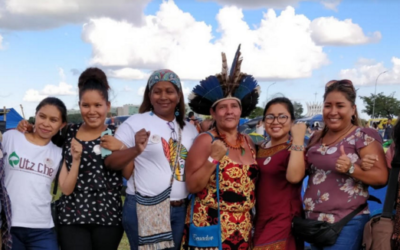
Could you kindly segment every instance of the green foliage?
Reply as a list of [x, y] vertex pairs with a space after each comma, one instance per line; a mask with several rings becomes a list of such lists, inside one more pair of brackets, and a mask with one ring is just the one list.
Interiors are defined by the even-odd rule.
[[293, 103], [294, 109], [294, 114], [296, 119], [302, 118], [303, 108], [302, 104], [299, 102], [294, 101]]
[[30, 124], [34, 124], [35, 122], [35, 117], [31, 116], [32, 117], [29, 117], [28, 121]]
[[[365, 107], [366, 108], [361, 111], [369, 115], [373, 118], [379, 118], [396, 117], [400, 114], [400, 101], [395, 98], [394, 97], [394, 93], [390, 94], [392, 95], [387, 95], [387, 96], [382, 93], [378, 93], [377, 95], [372, 94], [369, 96], [360, 96], [364, 103]], [[375, 100], [375, 110], [373, 113], [374, 102], [374, 98]], [[372, 117], [372, 116], [374, 112], [374, 117]]]
[[69, 123], [73, 123], [77, 124], [83, 122], [81, 115], [82, 114], [68, 114], [67, 117], [67, 122]]
[[263, 113], [264, 109], [260, 107], [256, 107], [249, 116], [248, 118], [252, 119], [260, 116], [263, 116]]

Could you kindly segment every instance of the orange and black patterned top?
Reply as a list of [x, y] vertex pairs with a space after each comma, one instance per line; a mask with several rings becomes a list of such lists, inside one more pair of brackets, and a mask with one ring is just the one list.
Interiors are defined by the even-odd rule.
[[[255, 204], [255, 192], [256, 182], [259, 173], [259, 169], [255, 159], [253, 164], [249, 165], [242, 165], [235, 162], [228, 157], [230, 156], [224, 156], [221, 161], [219, 169], [220, 199], [220, 211], [222, 246], [223, 249], [240, 250], [250, 249], [251, 241], [252, 219], [251, 210]], [[207, 186], [200, 192], [196, 194], [193, 215], [193, 222], [195, 226], [200, 227], [210, 226], [218, 224], [218, 207], [216, 187], [216, 171], [211, 176]], [[188, 239], [191, 208], [191, 203], [188, 207], [183, 238], [181, 248], [182, 250], [195, 249], [188, 246]], [[250, 147], [254, 160], [255, 158], [255, 153]]]

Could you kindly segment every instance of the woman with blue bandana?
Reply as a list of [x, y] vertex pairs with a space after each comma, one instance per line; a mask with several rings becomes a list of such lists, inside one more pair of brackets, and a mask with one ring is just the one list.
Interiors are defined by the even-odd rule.
[[151, 74], [146, 87], [143, 100], [138, 114], [131, 116], [119, 127], [115, 135], [117, 139], [124, 143], [127, 149], [113, 152], [106, 160], [106, 166], [115, 170], [125, 169], [133, 161], [132, 175], [128, 181], [127, 194], [123, 210], [123, 225], [128, 237], [131, 249], [178, 249], [182, 238], [185, 221], [187, 199], [188, 194], [185, 181], [185, 163], [188, 151], [197, 135], [197, 130], [193, 125], [185, 121], [185, 105], [180, 78], [170, 70], [157, 70]]

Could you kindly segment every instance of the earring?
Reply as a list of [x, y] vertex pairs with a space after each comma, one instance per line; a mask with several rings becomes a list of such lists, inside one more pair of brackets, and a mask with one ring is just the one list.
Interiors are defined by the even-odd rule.
[[153, 107], [151, 105], [150, 110], [150, 115], [153, 116], [154, 115], [153, 111]]
[[61, 128], [59, 132], [60, 136], [62, 136], [62, 130]]
[[175, 115], [177, 118], [180, 114], [180, 113], [178, 108], [176, 108]]
[[355, 115], [353, 115], [351, 119], [351, 122], [354, 123], [355, 119]]

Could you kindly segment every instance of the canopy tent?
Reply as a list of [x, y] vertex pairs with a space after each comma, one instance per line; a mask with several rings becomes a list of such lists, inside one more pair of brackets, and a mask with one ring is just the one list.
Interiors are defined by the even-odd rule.
[[322, 127], [323, 123], [323, 118], [322, 114], [318, 114], [310, 117], [307, 117], [295, 120], [297, 121], [295, 122], [303, 122], [309, 124], [310, 126], [316, 122], [318, 122], [321, 127]]
[[4, 111], [4, 109], [0, 109], [0, 123], [4, 123], [4, 115], [6, 115], [6, 119], [5, 130], [16, 128], [18, 124], [23, 118], [21, 115], [12, 108], [9, 108]]

